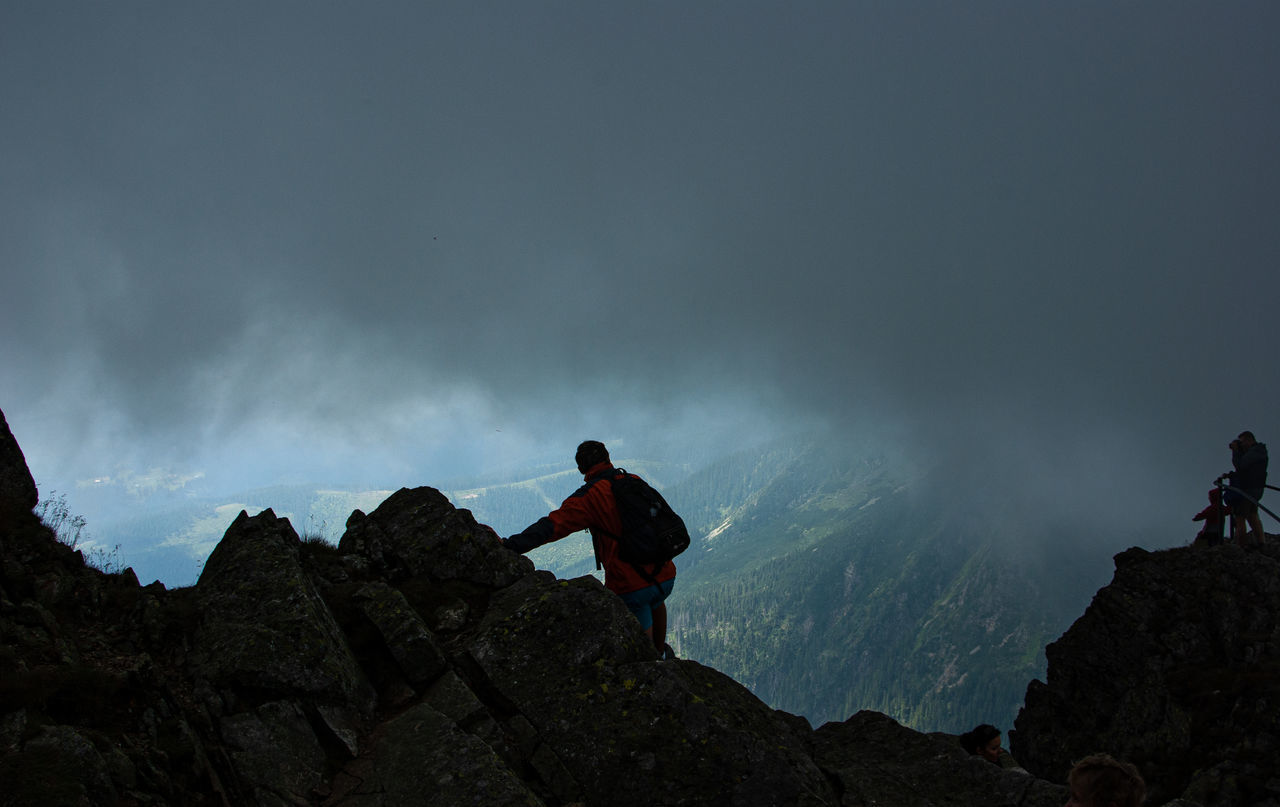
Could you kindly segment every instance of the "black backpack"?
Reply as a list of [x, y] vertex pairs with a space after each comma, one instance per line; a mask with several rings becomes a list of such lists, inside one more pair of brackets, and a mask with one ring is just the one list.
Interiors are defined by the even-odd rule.
[[628, 475], [623, 469], [616, 469], [610, 481], [621, 523], [622, 535], [616, 537], [620, 545], [619, 558], [635, 566], [646, 566], [666, 563], [687, 549], [690, 544], [690, 537], [682, 518], [672, 510], [660, 493], [639, 477]]

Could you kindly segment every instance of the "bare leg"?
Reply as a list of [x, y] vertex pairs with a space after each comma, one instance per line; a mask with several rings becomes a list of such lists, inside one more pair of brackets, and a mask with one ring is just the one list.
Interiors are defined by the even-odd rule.
[[653, 619], [653, 625], [650, 634], [656, 648], [660, 655], [663, 653], [666, 643], [667, 623], [667, 615], [665, 603], [660, 603], [652, 609]]
[[1264, 533], [1259, 512], [1255, 510], [1250, 516], [1248, 520], [1253, 532], [1253, 543], [1258, 546], [1264, 545]]

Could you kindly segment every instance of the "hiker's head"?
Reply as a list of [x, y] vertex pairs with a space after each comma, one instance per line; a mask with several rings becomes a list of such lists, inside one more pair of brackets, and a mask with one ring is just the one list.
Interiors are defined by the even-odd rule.
[[586, 474], [592, 467], [609, 460], [609, 454], [604, 444], [598, 441], [590, 440], [582, 442], [578, 447], [575, 456], [575, 461], [580, 472]]
[[960, 740], [962, 746], [968, 753], [981, 756], [992, 763], [999, 764], [999, 759], [1001, 748], [1001, 732], [995, 727], [989, 724], [980, 724], [971, 731], [961, 735]]
[[1257, 442], [1252, 432], [1247, 430], [1242, 432], [1238, 435], [1237, 440], [1241, 448], [1246, 450], [1251, 447]]
[[1141, 807], [1145, 796], [1145, 784], [1136, 767], [1129, 763], [1118, 761], [1106, 754], [1095, 754], [1078, 761], [1069, 774], [1070, 799], [1064, 807]]

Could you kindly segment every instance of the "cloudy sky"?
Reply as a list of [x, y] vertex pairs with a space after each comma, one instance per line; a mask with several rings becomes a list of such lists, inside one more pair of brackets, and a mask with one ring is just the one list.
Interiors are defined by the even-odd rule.
[[1105, 517], [1168, 522], [1185, 541], [1212, 477], [1229, 466], [1225, 443], [1243, 427], [1280, 442], [1280, 389], [1274, 321], [1280, 303], [1280, 5], [1273, 2], [383, 2], [5, 2], [0, 7], [0, 404], [42, 488], [70, 489], [77, 480], [159, 471], [231, 488], [288, 478], [407, 486], [570, 452], [578, 440], [595, 436], [680, 457], [682, 446], [727, 447], [800, 424], [872, 435], [1001, 486], [1029, 509], [1105, 507]]

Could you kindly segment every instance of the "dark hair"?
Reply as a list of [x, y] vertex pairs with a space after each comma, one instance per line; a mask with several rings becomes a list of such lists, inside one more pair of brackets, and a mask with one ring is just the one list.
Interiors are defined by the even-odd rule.
[[593, 440], [583, 441], [578, 447], [575, 456], [575, 460], [579, 471], [585, 474], [591, 468], [598, 464], [609, 460], [609, 454], [603, 443]]
[[1246, 430], [1240, 433], [1237, 439], [1246, 439], [1252, 442], [1256, 442], [1256, 439], [1254, 435], [1251, 431]]
[[1091, 805], [1113, 805], [1117, 807], [1141, 807], [1145, 797], [1145, 782], [1135, 766], [1129, 763], [1116, 760], [1106, 754], [1093, 754], [1077, 762], [1069, 774], [1068, 781]]
[[971, 754], [976, 754], [992, 739], [999, 736], [1001, 732], [991, 724], [980, 724], [972, 730], [960, 735], [960, 744], [965, 751]]

